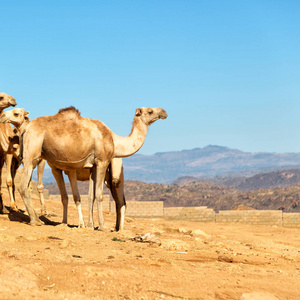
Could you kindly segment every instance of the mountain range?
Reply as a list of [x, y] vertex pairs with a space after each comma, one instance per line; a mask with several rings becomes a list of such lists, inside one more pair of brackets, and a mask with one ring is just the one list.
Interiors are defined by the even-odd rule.
[[300, 168], [300, 153], [268, 153], [260, 152], [256, 153], [244, 152], [239, 150], [226, 147], [209, 145], [203, 148], [196, 148], [191, 150], [157, 153], [153, 155], [144, 155], [136, 154], [123, 160], [124, 166], [125, 180], [137, 180], [149, 183], [171, 183], [179, 177], [190, 176], [200, 179], [206, 179], [223, 176], [228, 177], [250, 177], [260, 173], [265, 173], [273, 171]]

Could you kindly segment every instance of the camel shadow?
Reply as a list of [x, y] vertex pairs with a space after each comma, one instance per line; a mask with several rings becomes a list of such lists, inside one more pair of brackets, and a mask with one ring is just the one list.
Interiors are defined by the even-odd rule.
[[[16, 211], [12, 210], [11, 209], [8, 215], [9, 220], [12, 221], [17, 222], [30, 224], [30, 219], [28, 215], [25, 214], [25, 211], [21, 210]], [[38, 218], [46, 225], [56, 226], [60, 224], [62, 223], [52, 221], [43, 215]]]

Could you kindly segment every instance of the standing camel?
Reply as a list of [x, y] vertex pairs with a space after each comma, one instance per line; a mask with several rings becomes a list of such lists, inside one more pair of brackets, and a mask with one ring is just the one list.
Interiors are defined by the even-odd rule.
[[[16, 167], [17, 162], [15, 158], [13, 158], [13, 152], [12, 145], [10, 139], [13, 135], [12, 127], [8, 124], [0, 124], [0, 213], [8, 213], [8, 212], [3, 204], [2, 193], [1, 194], [2, 170], [5, 161], [7, 171], [6, 182], [9, 194], [11, 205], [11, 209], [16, 209], [14, 194], [15, 189], [14, 182]], [[4, 109], [10, 106], [14, 106], [17, 104], [15, 98], [9, 95], [4, 93], [0, 93], [0, 116]]]
[[[13, 130], [14, 134], [13, 138], [9, 138], [12, 151], [14, 156], [19, 161], [14, 164], [14, 175], [17, 169], [20, 165], [22, 161], [22, 145], [21, 140], [24, 133], [30, 121], [29, 116], [28, 118], [29, 113], [22, 108], [16, 108], [9, 111], [3, 112], [0, 118], [0, 123], [10, 123], [16, 127]], [[46, 210], [44, 198], [44, 188], [42, 179], [45, 166], [45, 160], [41, 159], [36, 162], [37, 165], [38, 183], [37, 188], [39, 195], [41, 206], [41, 214], [44, 215], [46, 214]], [[17, 210], [16, 204], [11, 208]]]
[[[124, 193], [124, 176], [123, 171], [122, 158], [113, 158], [107, 169], [104, 182], [109, 189], [115, 202], [116, 208], [116, 225], [115, 227], [116, 231], [124, 229], [125, 207], [126, 205]], [[18, 134], [18, 139], [13, 146], [17, 157], [20, 157], [20, 162], [22, 159], [22, 152], [20, 156], [20, 149], [22, 146], [22, 142], [19, 142], [19, 135], [21, 137], [24, 133], [30, 121], [28, 117], [28, 113], [22, 108], [17, 108], [10, 110], [3, 113], [0, 118], [0, 122], [5, 123], [10, 123], [14, 125]], [[38, 166], [38, 190], [40, 195], [41, 209], [41, 214], [46, 214], [46, 209], [43, 194], [44, 185], [43, 187], [42, 177], [46, 160], [40, 159]], [[76, 171], [77, 180], [84, 181], [90, 180], [90, 169], [82, 169]], [[92, 191], [90, 188], [89, 193], [89, 203], [92, 203]], [[92, 220], [89, 219], [88, 227], [93, 227]]]
[[[89, 207], [89, 220], [93, 219], [92, 213], [94, 200], [97, 201], [98, 209], [99, 229], [104, 230], [104, 224], [102, 208], [103, 184], [107, 168], [109, 164], [114, 157], [118, 158], [131, 156], [141, 148], [144, 142], [149, 126], [158, 119], [167, 119], [167, 114], [162, 108], [140, 108], [136, 110], [131, 133], [126, 137], [122, 137], [117, 135], [113, 132], [103, 123], [97, 120], [84, 118], [80, 115], [79, 111], [72, 107], [60, 110], [56, 115], [45, 117], [40, 117], [30, 122], [23, 136], [23, 157], [24, 173], [19, 188], [20, 193], [23, 199], [30, 218], [30, 224], [35, 225], [41, 225], [42, 223], [38, 218], [32, 206], [30, 194], [28, 190], [28, 186], [32, 174], [34, 162], [41, 158], [46, 159], [51, 168], [60, 190], [63, 206], [63, 223], [67, 223], [67, 210], [68, 198], [63, 178], [62, 171], [67, 171], [71, 186], [74, 200], [79, 214], [79, 226], [84, 228], [84, 223], [81, 208], [80, 197], [77, 186], [77, 171], [86, 168], [91, 170], [90, 183], [93, 196], [93, 200]], [[89, 225], [93, 224], [92, 220]]]

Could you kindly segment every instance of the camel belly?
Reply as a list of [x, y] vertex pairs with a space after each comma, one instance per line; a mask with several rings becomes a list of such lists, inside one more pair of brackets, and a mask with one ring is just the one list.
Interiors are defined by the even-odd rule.
[[86, 152], [88, 151], [81, 152], [77, 152], [75, 153], [76, 155], [70, 151], [54, 151], [52, 148], [51, 151], [48, 151], [47, 148], [43, 148], [42, 153], [42, 158], [46, 159], [48, 163], [62, 170], [70, 170], [79, 169], [90, 168], [94, 165], [95, 159], [94, 155], [94, 151]]
[[71, 170], [83, 169], [88, 168], [92, 168], [94, 160], [92, 157], [87, 157], [89, 158], [78, 161], [63, 161], [55, 159], [56, 158], [51, 159], [51, 157], [43, 155], [42, 154], [42, 158], [46, 159], [49, 164], [50, 165], [54, 166], [59, 169], [66, 171]]

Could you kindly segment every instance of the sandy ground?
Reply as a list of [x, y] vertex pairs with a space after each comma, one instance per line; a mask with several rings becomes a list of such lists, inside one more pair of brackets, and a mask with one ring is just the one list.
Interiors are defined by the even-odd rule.
[[[88, 229], [77, 229], [78, 221], [77, 212], [72, 202], [69, 208], [68, 226], [60, 224], [62, 217], [62, 203], [46, 200], [49, 218], [48, 225], [34, 227], [27, 224], [28, 218], [23, 212], [0, 216], [0, 299], [187, 299], [300, 299], [300, 230], [277, 227], [219, 224], [157, 220], [142, 220], [126, 218], [124, 232], [104, 232]], [[147, 233], [152, 233], [152, 242], [138, 242], [129, 239]], [[115, 217], [106, 213], [105, 218], [107, 229], [113, 229], [115, 221]], [[17, 200], [19, 209], [25, 210], [22, 201], [18, 195]], [[38, 199], [34, 197], [34, 207], [39, 208]], [[8, 204], [6, 191], [4, 191], [4, 201]], [[87, 222], [87, 212], [86, 207], [83, 211]]]

